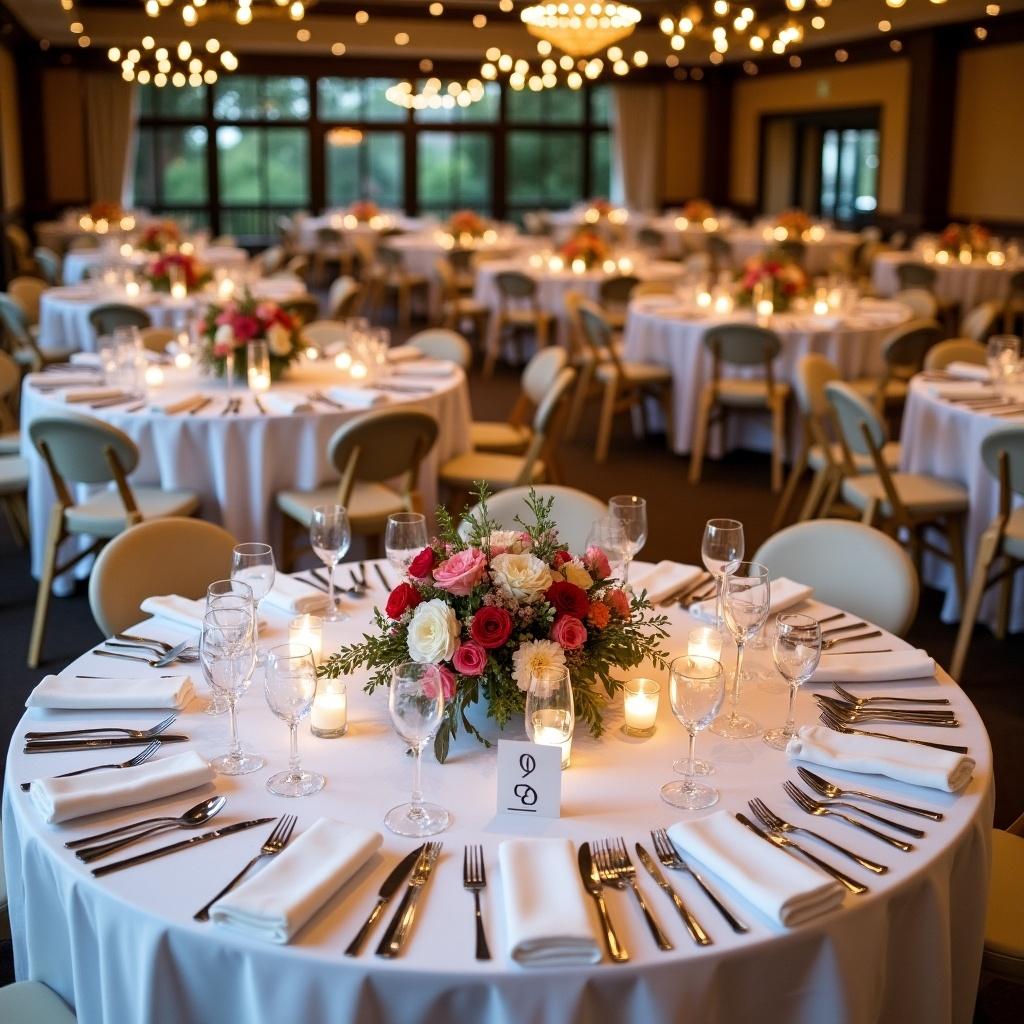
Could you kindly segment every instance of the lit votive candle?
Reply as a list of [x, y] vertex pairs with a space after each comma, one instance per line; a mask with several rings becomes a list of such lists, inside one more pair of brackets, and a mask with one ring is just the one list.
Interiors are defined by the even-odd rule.
[[719, 294], [714, 301], [714, 308], [716, 313], [723, 314], [729, 313], [732, 310], [733, 304], [731, 297], [726, 294]]
[[305, 614], [293, 619], [289, 626], [289, 644], [307, 646], [311, 649], [314, 661], [319, 664], [322, 655], [323, 635], [323, 618], [317, 615]]
[[133, 248], [130, 242], [126, 242], [121, 244], [119, 251], [122, 258], [127, 259], [131, 259], [133, 252]]
[[270, 375], [264, 372], [250, 369], [248, 372], [248, 385], [251, 390], [257, 392], [265, 392], [269, 390], [271, 382]]
[[531, 268], [536, 269], [540, 269], [543, 265], [543, 257], [539, 254], [534, 253], [529, 256], [528, 263]]
[[950, 259], [948, 251], [944, 249], [937, 251], [935, 255], [935, 261], [940, 264], [948, 264]]
[[125, 292], [127, 296], [132, 298], [137, 297], [140, 293], [140, 287], [139, 283], [133, 280], [130, 280], [125, 283]]
[[336, 368], [344, 371], [349, 369], [352, 365], [352, 357], [350, 353], [346, 351], [342, 351], [336, 355], [334, 361]]
[[351, 366], [350, 374], [353, 380], [364, 380], [368, 375], [368, 369], [365, 363], [361, 361], [354, 361]]
[[827, 315], [830, 311], [830, 306], [828, 300], [827, 291], [823, 286], [817, 289], [815, 300], [813, 306], [813, 314], [820, 316]]
[[717, 218], [713, 217], [703, 219], [702, 226], [705, 232], [714, 232], [718, 230], [719, 222]]
[[304, 354], [306, 359], [309, 361], [316, 361], [319, 357], [319, 349], [315, 346], [308, 346], [305, 350]]
[[756, 310], [758, 317], [769, 317], [773, 315], [774, 311], [774, 305], [772, 299], [762, 299], [757, 302]]
[[176, 368], [181, 370], [188, 369], [192, 364], [192, 357], [191, 352], [180, 350], [174, 355], [174, 364]]
[[1003, 266], [1005, 263], [1005, 256], [1003, 252], [995, 250], [991, 250], [987, 255], [987, 259], [990, 265], [995, 266]]
[[698, 307], [707, 308], [711, 306], [712, 298], [711, 293], [705, 290], [700, 290], [696, 296], [696, 303]]
[[229, 278], [225, 278], [220, 281], [217, 287], [217, 291], [219, 299], [227, 299], [231, 297], [234, 291], [234, 282]]
[[145, 369], [144, 376], [146, 385], [150, 387], [161, 387], [164, 383], [165, 377], [163, 369], [157, 365], [150, 365]]
[[633, 262], [631, 258], [627, 256], [628, 257], [622, 257], [618, 262], [618, 269], [623, 274], [630, 274], [633, 270]]
[[549, 263], [549, 269], [552, 271], [557, 272], [562, 270], [564, 266], [564, 262], [560, 256], [553, 256]]
[[614, 260], [608, 259], [603, 262], [602, 267], [605, 273], [614, 274], [618, 268]]
[[533, 734], [533, 742], [543, 745], [560, 747], [561, 756], [561, 769], [565, 769], [570, 766], [572, 737], [571, 733], [566, 738], [565, 731], [561, 726], [563, 713], [556, 710], [545, 710], [534, 713]]
[[648, 736], [654, 733], [659, 701], [660, 687], [656, 681], [648, 678], [635, 678], [626, 682], [624, 690], [624, 707], [625, 719], [623, 731], [632, 736]]
[[571, 267], [572, 271], [577, 274], [581, 274], [585, 272], [586, 268], [586, 263], [580, 257], [572, 260]]
[[722, 647], [722, 635], [715, 629], [708, 626], [693, 628], [688, 635], [687, 655], [691, 657], [705, 657], [720, 661]]
[[185, 241], [180, 244], [179, 249], [180, 253], [187, 255], [192, 255], [194, 252], [194, 247], [192, 243], [188, 241]]
[[324, 679], [319, 682], [317, 691], [311, 710], [310, 722], [312, 735], [322, 738], [335, 738], [345, 735], [348, 729], [347, 710], [347, 689], [344, 681], [337, 679]]
[[675, 228], [680, 231], [685, 231], [689, 225], [688, 217], [680, 216], [675, 219], [674, 224]]
[[183, 282], [178, 281], [171, 283], [170, 290], [171, 297], [176, 300], [184, 300], [187, 296], [187, 287]]

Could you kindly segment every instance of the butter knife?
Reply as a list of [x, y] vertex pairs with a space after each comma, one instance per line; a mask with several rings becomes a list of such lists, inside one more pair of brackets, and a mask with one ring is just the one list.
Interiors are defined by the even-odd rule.
[[619, 940], [603, 897], [602, 882], [588, 842], [584, 842], [580, 847], [578, 853], [578, 865], [584, 888], [595, 901], [602, 921], [606, 946], [613, 961], [624, 962], [629, 960], [629, 953]]
[[429, 843], [418, 860], [402, 900], [376, 950], [377, 955], [387, 958], [393, 958], [399, 955], [412, 927], [419, 899], [431, 876], [442, 847], [442, 843]]
[[264, 817], [243, 822], [210, 831], [188, 839], [119, 861], [93, 869], [91, 873], [94, 877], [98, 877], [159, 858], [184, 849], [268, 823], [276, 820], [276, 817]]
[[700, 924], [688, 909], [673, 887], [666, 879], [647, 851], [640, 843], [635, 843], [635, 849], [641, 862], [653, 879], [665, 892], [669, 894], [677, 910], [682, 918], [691, 937], [698, 945], [710, 945], [713, 941]]
[[24, 747], [24, 753], [30, 754], [48, 752], [65, 752], [82, 750], [145, 746], [152, 742], [165, 743], [185, 742], [189, 740], [188, 736], [181, 734], [161, 734], [144, 738], [124, 737], [111, 737], [59, 741], [28, 741]]
[[412, 870], [426, 847], [422, 844], [399, 861], [385, 879], [380, 888], [376, 903], [363, 925], [345, 951], [346, 956], [356, 956], [372, 927], [381, 914], [385, 906]]

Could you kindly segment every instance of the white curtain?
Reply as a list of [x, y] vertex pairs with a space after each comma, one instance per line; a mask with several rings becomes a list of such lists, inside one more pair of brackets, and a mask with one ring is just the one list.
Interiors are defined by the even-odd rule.
[[135, 85], [124, 81], [119, 75], [101, 72], [84, 74], [84, 102], [86, 121], [89, 179], [92, 201], [121, 201], [126, 198], [130, 179], [135, 117]]
[[612, 199], [634, 210], [655, 210], [659, 206], [664, 135], [663, 92], [659, 85], [623, 85], [614, 87], [614, 99]]

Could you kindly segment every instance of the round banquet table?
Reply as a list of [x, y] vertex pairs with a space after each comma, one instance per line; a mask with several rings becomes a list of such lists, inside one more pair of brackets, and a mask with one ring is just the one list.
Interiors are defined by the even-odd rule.
[[381, 211], [382, 222], [380, 227], [371, 226], [368, 222], [359, 222], [351, 227], [345, 227], [344, 220], [347, 210], [334, 210], [315, 216], [302, 217], [298, 222], [298, 245], [302, 252], [314, 252], [317, 247], [317, 230], [328, 227], [341, 231], [346, 235], [355, 239], [368, 239], [375, 246], [383, 231], [397, 228], [401, 231], [419, 231], [429, 227], [432, 222], [429, 218], [415, 218], [391, 211]]
[[[709, 315], [670, 296], [647, 296], [631, 302], [624, 337], [624, 358], [629, 361], [646, 362], [670, 367], [673, 377], [673, 450], [686, 455], [691, 449], [700, 395], [711, 374], [712, 360], [703, 343], [706, 332], [718, 323], [754, 321], [750, 310], [737, 310], [722, 316]], [[810, 352], [820, 353], [836, 364], [845, 379], [879, 375], [883, 370], [882, 344], [893, 328], [911, 317], [910, 311], [900, 303], [861, 299], [849, 313], [827, 317], [795, 312], [775, 314], [767, 325], [779, 335], [783, 346], [775, 364], [779, 380], [795, 382], [797, 361]], [[725, 441], [726, 449], [739, 447], [770, 451], [772, 442], [767, 417], [733, 415], [729, 417]], [[761, 368], [722, 367], [727, 376], [764, 377]], [[711, 437], [717, 445], [718, 431], [712, 431]]]
[[631, 218], [629, 223], [634, 241], [638, 231], [645, 227], [658, 231], [664, 236], [666, 251], [673, 256], [685, 256], [695, 251], [702, 251], [706, 249], [708, 237], [713, 234], [719, 234], [727, 240], [731, 232], [737, 228], [737, 221], [729, 214], [724, 212], [713, 216], [718, 225], [712, 230], [706, 230], [701, 221], [686, 222], [685, 226], [679, 227], [681, 213], [667, 213], [659, 216], [647, 218]]
[[[202, 496], [200, 516], [222, 524], [240, 540], [274, 542], [278, 520], [273, 499], [283, 490], [312, 490], [338, 477], [327, 456], [327, 442], [340, 425], [365, 411], [357, 408], [339, 409], [315, 401], [310, 412], [261, 415], [252, 401], [243, 398], [241, 413], [229, 417], [221, 414], [228, 394], [223, 382], [167, 369], [167, 382], [160, 392], [161, 402], [204, 392], [215, 400], [197, 415], [125, 411], [131, 404], [95, 409], [83, 403], [67, 404], [55, 394], [42, 394], [27, 377], [22, 394], [22, 420], [25, 431], [32, 420], [42, 415], [83, 414], [104, 419], [127, 433], [140, 449], [139, 464], [130, 479], [134, 484], [189, 489]], [[419, 408], [432, 415], [440, 425], [438, 441], [422, 463], [419, 484], [427, 509], [435, 508], [439, 465], [467, 450], [471, 411], [465, 375], [455, 366], [449, 378], [415, 378], [416, 386], [431, 389], [428, 395], [388, 392], [388, 407]], [[46, 467], [24, 433], [21, 447], [29, 463], [28, 503], [32, 537], [32, 568], [37, 577], [41, 570], [44, 538], [55, 493]], [[283, 383], [273, 385], [273, 390], [300, 396], [342, 383], [342, 375], [329, 364], [302, 363], [292, 367]], [[246, 389], [236, 385], [233, 395], [247, 394]], [[89, 490], [81, 489], [77, 496], [80, 501]]]
[[[612, 1021], [676, 1022], [685, 1016], [709, 1024], [757, 1021], [791, 1024], [971, 1021], [982, 951], [994, 792], [989, 741], [969, 698], [948, 678], [884, 684], [886, 693], [932, 694], [939, 684], [963, 723], [956, 736], [977, 761], [973, 780], [958, 796], [832, 770], [828, 776], [945, 812], [907, 854], [831, 820], [817, 819], [814, 829], [890, 866], [888, 875], [871, 877], [846, 860], [841, 864], [872, 890], [805, 925], [783, 930], [732, 893], [709, 870], [710, 882], [751, 931], [735, 935], [689, 878], [672, 872], [672, 882], [714, 941], [701, 949], [692, 944], [671, 904], [647, 876], [637, 878], [676, 949], [657, 951], [631, 894], [605, 890], [609, 908], [632, 958], [628, 963], [524, 969], [509, 961], [496, 848], [512, 836], [565, 836], [576, 843], [612, 835], [649, 845], [648, 829], [670, 825], [683, 815], [659, 799], [659, 786], [673, 775], [670, 765], [685, 749], [685, 734], [669, 711], [664, 674], [656, 734], [644, 740], [621, 733], [621, 701], [607, 710], [603, 738], [575, 737], [570, 768], [562, 776], [562, 818], [509, 821], [495, 813], [495, 753], [460, 735], [443, 767], [424, 755], [424, 793], [453, 813], [442, 855], [403, 956], [390, 961], [372, 955], [385, 923], [379, 921], [358, 959], [343, 954], [391, 867], [416, 844], [383, 829], [383, 813], [409, 796], [410, 764], [389, 723], [385, 691], [366, 696], [363, 671], [349, 679], [349, 734], [338, 740], [313, 739], [305, 722], [299, 729], [303, 765], [326, 774], [327, 786], [316, 796], [286, 801], [266, 793], [264, 779], [287, 762], [287, 727], [267, 710], [258, 679], [239, 704], [242, 743], [267, 757], [266, 769], [244, 777], [218, 777], [209, 788], [227, 795], [224, 823], [284, 813], [297, 813], [299, 833], [323, 815], [382, 831], [382, 848], [285, 947], [191, 920], [193, 912], [253, 855], [266, 832], [261, 828], [95, 880], [62, 842], [143, 817], [179, 812], [202, 796], [199, 791], [59, 826], [44, 825], [18, 782], [102, 761], [104, 754], [21, 754], [22, 734], [42, 721], [79, 724], [89, 713], [29, 711], [15, 731], [7, 761], [3, 810], [5, 855], [17, 977], [43, 981], [75, 1008], [80, 1023], [145, 1021], [150, 1024], [243, 1019], [249, 1024], [278, 1024], [283, 1020], [406, 1024], [529, 1021], [542, 1024]], [[780, 787], [794, 772], [784, 756], [758, 740], [729, 741], [704, 732], [698, 753], [715, 764], [721, 809], [738, 812], [757, 794], [786, 817], [798, 817]], [[489, 878], [482, 905], [493, 961], [474, 960], [472, 900], [462, 887], [462, 847], [481, 842]], [[174, 745], [210, 756], [225, 750], [227, 721], [202, 714], [194, 703], [175, 723], [191, 742]], [[786, 698], [775, 683], [749, 683], [743, 705], [765, 724], [782, 720]], [[350, 621], [327, 627], [325, 651], [355, 640], [368, 627], [370, 600], [349, 602]], [[267, 609], [264, 645], [284, 641], [288, 617]], [[670, 647], [680, 648], [694, 619], [673, 606]], [[170, 642], [186, 632], [160, 619], [137, 628]], [[68, 671], [112, 673], [88, 653]], [[797, 722], [813, 720], [811, 693], [798, 694]], [[118, 722], [151, 724], [160, 713], [117, 713]], [[382, 603], [386, 592], [375, 580], [369, 598]], [[510, 739], [524, 738], [518, 722], [506, 729]], [[599, 920], [589, 908], [596, 941]], [[830, 610], [812, 602], [813, 615]]]
[[[1022, 427], [1021, 417], [998, 417], [982, 411], [976, 412], [942, 398], [943, 384], [915, 378], [911, 383], [902, 423], [902, 471], [923, 473], [958, 482], [968, 488], [969, 500], [965, 539], [968, 584], [971, 578], [979, 537], [995, 518], [999, 509], [999, 481], [986, 467], [981, 457], [981, 443], [988, 435], [999, 430]], [[924, 581], [946, 593], [942, 613], [943, 622], [957, 622], [960, 615], [960, 604], [952, 571], [945, 561], [926, 555], [921, 566]], [[1014, 577], [1009, 625], [1013, 632], [1024, 631], [1024, 582], [1017, 573]], [[986, 593], [978, 617], [991, 625], [995, 623], [999, 586]], [[1014, 506], [1021, 504], [1021, 496], [1013, 495]]]
[[[65, 255], [62, 267], [62, 278], [65, 285], [81, 284], [95, 268], [114, 267], [129, 267], [139, 271], [151, 261], [156, 259], [158, 254], [135, 249], [128, 259], [123, 258], [115, 247], [112, 251], [108, 249], [72, 250]], [[245, 249], [233, 246], [209, 246], [196, 248], [196, 258], [203, 264], [212, 269], [222, 268], [235, 271], [245, 267], [249, 258]]]
[[[926, 263], [936, 271], [934, 293], [940, 301], [959, 304], [962, 312], [968, 312], [982, 302], [991, 301], [1004, 302], [1008, 296], [1010, 278], [1016, 273], [1024, 269], [1024, 261], [1008, 262], [1000, 266], [994, 266], [984, 259], [976, 259], [967, 265], [956, 260], [945, 264], [932, 261]], [[899, 265], [907, 262], [924, 263], [924, 258], [915, 253], [903, 251], [880, 252], [872, 261], [872, 286], [875, 293], [881, 296], [890, 296], [901, 290], [896, 272]]]
[[[806, 250], [805, 269], [812, 276], [837, 272], [846, 268], [852, 251], [862, 238], [855, 232], [828, 230], [822, 239], [804, 239]], [[730, 231], [726, 234], [738, 265], [768, 249], [778, 245], [777, 241], [771, 238], [765, 239], [765, 227], [752, 227]]]

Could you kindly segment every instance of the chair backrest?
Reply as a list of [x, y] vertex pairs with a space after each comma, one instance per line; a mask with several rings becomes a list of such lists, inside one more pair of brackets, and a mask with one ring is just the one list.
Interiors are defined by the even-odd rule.
[[288, 260], [284, 268], [286, 272], [295, 276], [301, 279], [306, 275], [310, 267], [310, 260], [308, 255], [301, 253], [293, 256]]
[[743, 323], [721, 324], [708, 330], [704, 337], [705, 345], [717, 359], [729, 364], [738, 365], [768, 365], [778, 354], [781, 348], [781, 341], [775, 332], [761, 326]]
[[57, 286], [61, 280], [61, 258], [57, 253], [47, 247], [39, 246], [33, 251], [33, 257], [41, 273], [50, 286]]
[[998, 302], [987, 301], [979, 304], [963, 317], [961, 325], [962, 336], [984, 344], [994, 329], [997, 319], [1003, 310]]
[[0, 349], [0, 400], [5, 399], [9, 396], [16, 393], [20, 386], [21, 380], [20, 370], [16, 362], [5, 352]]
[[280, 307], [296, 320], [299, 325], [315, 321], [319, 316], [319, 304], [316, 298], [310, 295], [303, 295], [280, 302]]
[[347, 330], [344, 324], [336, 320], [319, 319], [303, 325], [300, 330], [300, 335], [304, 344], [315, 346], [322, 350], [335, 342], [344, 340], [347, 334]]
[[589, 300], [583, 300], [578, 303], [577, 310], [580, 325], [585, 341], [595, 355], [610, 355], [614, 361], [613, 335], [611, 326], [601, 308]]
[[653, 280], [651, 281], [641, 281], [634, 288], [632, 294], [632, 298], [638, 298], [651, 295], [674, 295], [675, 289], [675, 284], [667, 280]]
[[633, 275], [616, 275], [603, 280], [599, 286], [599, 300], [602, 305], [624, 306], [629, 302], [636, 286], [640, 283], [638, 278]]
[[896, 274], [900, 289], [922, 289], [930, 291], [934, 289], [937, 273], [935, 268], [919, 262], [911, 261], [897, 263]]
[[533, 299], [537, 292], [537, 283], [532, 277], [520, 271], [501, 271], [495, 277], [495, 284], [502, 298], [507, 299]]
[[[559, 527], [559, 539], [575, 555], [583, 555], [593, 523], [608, 513], [606, 505], [595, 497], [583, 491], [560, 485], [537, 485], [533, 488], [539, 498], [552, 499], [552, 515]], [[524, 503], [530, 492], [530, 486], [509, 488], [491, 495], [487, 501], [488, 516], [498, 523], [498, 529], [515, 530], [522, 529], [516, 522], [516, 516], [526, 518], [527, 511]], [[460, 534], [465, 538], [468, 534], [468, 525], [464, 520], [460, 525]], [[469, 514], [476, 513], [480, 508], [476, 505]]]
[[863, 434], [863, 428], [866, 427], [876, 448], [881, 449], [886, 440], [885, 426], [875, 410], [860, 394], [847, 384], [841, 381], [833, 381], [825, 385], [825, 393], [847, 449], [854, 455], [869, 455], [870, 451]]
[[353, 297], [358, 298], [361, 293], [360, 286], [351, 276], [341, 276], [331, 284], [327, 297], [327, 306], [328, 316], [337, 321], [353, 314], [349, 307], [353, 301]]
[[456, 331], [444, 328], [428, 328], [410, 337], [407, 343], [429, 357], [449, 361], [468, 371], [472, 361], [472, 348], [467, 340]]
[[553, 345], [542, 348], [531, 357], [523, 371], [521, 379], [522, 390], [534, 406], [538, 406], [553, 385], [559, 374], [566, 364], [568, 358], [566, 351], [562, 346]]
[[912, 560], [898, 543], [880, 530], [853, 521], [830, 519], [819, 519], [794, 524], [769, 537], [753, 556], [755, 561], [767, 566], [772, 578], [783, 576], [814, 587], [816, 599], [869, 621], [899, 636], [903, 635], [913, 622], [919, 599], [919, 583]]
[[534, 415], [533, 426], [536, 437], [542, 437], [548, 434], [561, 404], [575, 380], [575, 371], [571, 368], [564, 368], [558, 375], [539, 405]]
[[25, 314], [27, 323], [33, 325], [39, 323], [40, 297], [49, 285], [42, 278], [29, 276], [19, 276], [11, 279], [8, 284], [7, 290], [12, 299], [21, 307]]
[[264, 275], [270, 275], [280, 269], [285, 263], [287, 256], [285, 249], [278, 244], [267, 248], [254, 256], [252, 262], [259, 272]]
[[0, 321], [16, 347], [34, 349], [24, 311], [6, 292], [0, 292]]
[[903, 304], [911, 309], [915, 318], [928, 319], [934, 319], [938, 311], [938, 303], [933, 293], [925, 289], [915, 287], [900, 290], [893, 296], [894, 300]]
[[447, 253], [447, 259], [450, 265], [457, 274], [471, 274], [474, 268], [475, 251], [471, 249], [458, 247], [451, 250]]
[[982, 459], [990, 472], [999, 478], [1000, 472], [999, 465], [1000, 453], [1006, 452], [1008, 467], [1008, 487], [1015, 493], [1024, 495], [1024, 428], [1017, 427], [995, 431], [984, 438], [981, 448]]
[[660, 251], [664, 248], [665, 240], [664, 234], [656, 229], [649, 227], [642, 227], [637, 231], [636, 236], [637, 244], [643, 248]]
[[140, 333], [140, 339], [143, 347], [149, 351], [160, 353], [165, 352], [168, 344], [175, 339], [176, 335], [175, 331], [169, 328], [161, 327], [146, 327]]
[[923, 366], [924, 370], [939, 370], [943, 369], [953, 362], [966, 362], [979, 365], [985, 365], [987, 360], [987, 352], [985, 346], [969, 338], [955, 338], [942, 341], [930, 348], [926, 355]]
[[139, 621], [141, 601], [155, 594], [174, 594], [193, 599], [203, 598], [210, 582], [230, 576], [235, 537], [221, 526], [195, 518], [167, 517], [142, 522], [119, 534], [101, 552], [92, 570], [89, 583], [89, 603], [96, 623], [106, 637], [121, 632]]
[[941, 340], [942, 330], [938, 323], [932, 320], [914, 320], [893, 331], [884, 341], [882, 347], [882, 355], [889, 367], [909, 368], [916, 372], [923, 367], [926, 355], [930, 348]]
[[141, 329], [151, 326], [151, 317], [145, 310], [132, 305], [120, 303], [107, 303], [95, 307], [89, 314], [89, 322], [99, 336], [112, 334], [119, 328], [128, 328], [133, 327]]
[[29, 425], [28, 430], [30, 441], [45, 459], [47, 455], [54, 469], [65, 481], [93, 484], [109, 482], [116, 478], [107, 455], [108, 450], [113, 453], [125, 474], [132, 472], [137, 465], [139, 454], [135, 443], [127, 434], [103, 421], [85, 416], [63, 416], [35, 418]]
[[819, 419], [827, 415], [830, 407], [825, 391], [825, 386], [830, 382], [841, 379], [841, 374], [837, 366], [826, 357], [818, 353], [807, 353], [797, 361], [794, 389], [797, 403], [804, 416]]

